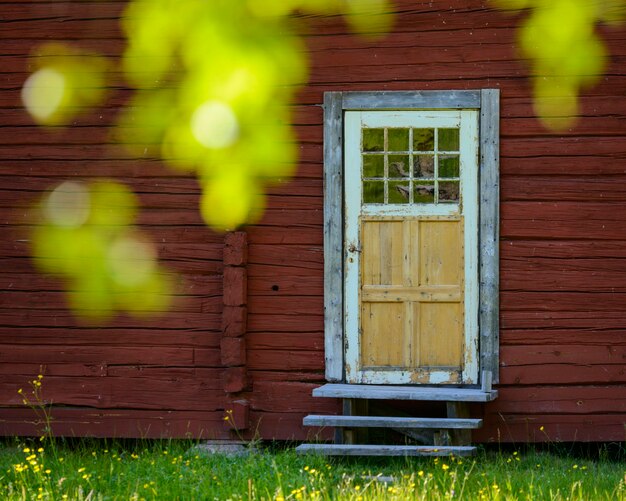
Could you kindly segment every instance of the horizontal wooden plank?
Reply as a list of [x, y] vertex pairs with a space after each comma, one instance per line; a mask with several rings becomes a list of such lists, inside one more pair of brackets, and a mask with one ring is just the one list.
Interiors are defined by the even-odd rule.
[[605, 414], [626, 413], [626, 385], [604, 385], [594, 384], [590, 381], [582, 381], [578, 384], [565, 386], [560, 385], [540, 386], [514, 386], [500, 387], [500, 395], [498, 399], [485, 407], [485, 414], [510, 414], [531, 416], [537, 414]]
[[482, 419], [426, 418], [398, 417], [362, 416], [343, 416], [310, 415], [304, 418], [303, 423], [306, 426], [358, 427], [389, 428], [407, 428], [412, 429], [416, 428], [437, 429], [465, 429], [480, 428], [482, 425]]
[[[231, 438], [230, 433], [223, 425], [223, 411], [187, 411], [123, 409], [107, 410], [88, 408], [72, 408], [54, 407], [50, 409], [52, 434], [57, 437], [65, 436], [70, 437], [80, 436], [106, 438], [187, 438], [191, 437], [202, 439]], [[31, 408], [3, 408], [0, 414], [0, 436], [41, 436], [46, 425], [34, 416]]]
[[549, 330], [574, 329], [580, 329], [587, 332], [593, 332], [597, 330], [609, 330], [622, 329], [626, 321], [626, 311], [622, 310], [608, 311], [582, 311], [578, 308], [574, 311], [532, 311], [528, 310], [506, 311], [501, 311], [501, 329], [545, 329]]
[[[248, 349], [261, 350], [280, 350], [285, 349], [311, 351], [320, 351], [324, 349], [323, 331], [309, 333], [284, 333], [264, 332], [246, 333], [246, 342]], [[0, 329], [0, 337], [2, 332]]]
[[318, 298], [323, 297], [323, 274], [321, 270], [317, 271], [310, 268], [301, 268], [289, 266], [256, 265], [250, 264], [248, 268], [248, 293], [252, 301], [252, 296], [276, 296], [280, 295], [295, 296], [314, 296]]
[[323, 330], [324, 321], [323, 312], [318, 315], [307, 315], [273, 314], [263, 315], [257, 314], [248, 316], [248, 332], [265, 332], [269, 331], [278, 332], [318, 332]]
[[316, 397], [341, 398], [400, 400], [441, 401], [486, 402], [496, 399], [499, 393], [495, 390], [491, 392], [484, 392], [480, 389], [436, 387], [366, 385], [343, 384], [327, 384], [315, 389], [312, 394]]
[[297, 454], [318, 454], [330, 456], [422, 456], [426, 457], [439, 456], [470, 456], [476, 453], [476, 447], [470, 446], [404, 446], [382, 445], [356, 445], [334, 444], [301, 444], [296, 449]]
[[316, 371], [321, 371], [324, 367], [324, 351], [305, 351], [283, 350], [256, 350], [248, 348], [246, 366], [250, 370], [275, 370], [288, 371], [290, 370], [303, 371], [311, 370]]
[[536, 239], [540, 238], [559, 239], [579, 239], [622, 240], [626, 239], [626, 204], [620, 202], [604, 203], [560, 202], [506, 202], [501, 204], [501, 238], [506, 239], [512, 238], [523, 239]]
[[565, 263], [572, 259], [595, 259], [599, 263], [620, 264], [626, 256], [626, 241], [612, 240], [576, 240], [572, 239], [546, 240], [537, 240], [526, 239], [522, 240], [509, 240], [500, 243], [500, 255], [503, 260], [524, 261], [534, 258], [550, 258], [557, 259]]
[[599, 311], [621, 311], [626, 300], [626, 293], [608, 292], [603, 293], [593, 292], [524, 292], [502, 291], [500, 295], [500, 303], [501, 311], [540, 311], [575, 312], [583, 310], [588, 312]]
[[[502, 346], [500, 352], [500, 362], [502, 366], [542, 365], [547, 364], [598, 365], [605, 366], [614, 364], [623, 365], [626, 360], [626, 346], [615, 345], [612, 343], [604, 345], [589, 345], [582, 347], [576, 344], [538, 345], [532, 345]], [[626, 333], [618, 338], [626, 338]]]
[[609, 177], [587, 176], [507, 176], [503, 178], [501, 185], [501, 199], [509, 201], [562, 201], [601, 202], [623, 201], [626, 196], [626, 176], [615, 175]]
[[623, 364], [601, 365], [594, 365], [585, 362], [581, 364], [559, 363], [544, 363], [534, 364], [530, 362], [522, 366], [500, 367], [500, 383], [514, 385], [553, 384], [621, 384], [626, 383], [626, 375]]
[[265, 315], [277, 314], [282, 315], [316, 315], [323, 314], [323, 298], [320, 296], [294, 296], [282, 294], [271, 294], [274, 292], [280, 292], [280, 288], [278, 291], [272, 291], [265, 294], [267, 295], [250, 295], [248, 299], [248, 311], [250, 315], [254, 315], [258, 314]]
[[[342, 99], [342, 106], [344, 110], [398, 109], [451, 108], [480, 108], [480, 91], [472, 91], [443, 92], [439, 91], [401, 91], [392, 93], [344, 92]], [[403, 50], [402, 57], [407, 57], [407, 52]], [[350, 64], [359, 64], [352, 60]], [[384, 64], [394, 64], [390, 61]]]
[[338, 402], [333, 400], [314, 398], [312, 395], [312, 390], [318, 386], [316, 384], [300, 382], [255, 381], [253, 391], [249, 396], [250, 406], [251, 410], [274, 412], [298, 412], [328, 414], [337, 414], [340, 406]]
[[304, 382], [320, 384], [325, 382], [325, 376], [322, 370], [316, 371], [312, 371], [308, 370], [307, 372], [297, 371], [265, 370], [248, 370], [247, 373], [253, 384], [261, 381]]
[[[569, 259], [527, 258], [513, 260], [501, 259], [501, 277], [500, 286], [503, 291], [537, 291], [552, 292], [561, 291], [626, 293], [626, 259]], [[540, 275], [541, 282], [535, 278]]]
[[193, 348], [159, 347], [115, 347], [93, 346], [47, 346], [43, 345], [33, 346], [0, 344], [0, 363], [38, 363], [43, 365], [47, 364], [68, 363], [81, 363], [115, 365], [120, 364], [140, 364], [144, 365], [168, 363], [173, 366], [193, 366]]
[[543, 346], [547, 349], [552, 345], [556, 345], [569, 344], [577, 346], [579, 351], [584, 351], [589, 346], [604, 346], [608, 345], [616, 347], [626, 345], [626, 332], [622, 329], [604, 329], [601, 324], [594, 326], [584, 326], [569, 328], [556, 328], [545, 326], [544, 328], [516, 329], [501, 329], [501, 346], [512, 345], [539, 345]]
[[[42, 398], [45, 403], [53, 403], [57, 405], [87, 406], [102, 409], [131, 408], [140, 409], [185, 410], [201, 410], [212, 411], [222, 408], [225, 395], [222, 388], [217, 388], [214, 380], [204, 381], [194, 377], [181, 379], [163, 377], [159, 378], [127, 377], [72, 377], [50, 376], [43, 379]], [[28, 397], [28, 380], [13, 375], [0, 375], [0, 406], [22, 406], [22, 396], [17, 393], [21, 387]]]
[[[22, 327], [18, 329], [10, 327], [0, 326], [0, 338], [6, 345], [49, 345], [78, 347], [79, 346], [125, 347], [144, 346], [150, 347], [169, 346], [182, 348], [193, 347], [218, 348], [221, 336], [221, 330], [212, 332], [207, 330], [185, 330], [149, 328], [118, 328], [102, 326], [73, 328], [57, 327], [51, 325], [44, 327]], [[268, 347], [263, 343], [259, 345]]]
[[333, 436], [332, 428], [306, 428], [302, 426], [302, 421], [306, 414], [301, 412], [273, 412], [259, 411], [250, 410], [250, 428], [245, 432], [244, 437], [254, 440], [256, 436], [267, 437], [274, 440], [331, 440]]
[[473, 441], [477, 442], [500, 443], [523, 443], [544, 442], [548, 443], [569, 442], [622, 442], [624, 433], [624, 422], [626, 422], [626, 414], [591, 414], [583, 416], [564, 414], [505, 415], [486, 415], [484, 427], [473, 432]]
[[[63, 309], [67, 307], [67, 299], [65, 291], [53, 292], [27, 291], [4, 291], [0, 290], [0, 310], [5, 309], [14, 309], [18, 310], [25, 309], [31, 310], [38, 309], [46, 310]], [[223, 305], [221, 296], [206, 297], [198, 296], [178, 296], [173, 299], [169, 309], [170, 314], [177, 313], [181, 314], [202, 312], [209, 313], [221, 313]]]
[[[209, 313], [188, 313], [181, 315], [156, 314], [152, 313], [144, 318], [142, 317], [117, 316], [103, 323], [109, 326], [121, 328], [150, 328], [148, 327], [167, 329], [173, 328], [207, 330], [217, 330], [221, 328], [221, 315]], [[6, 327], [48, 327], [52, 324], [56, 327], [65, 327], [69, 328], [80, 327], [85, 322], [76, 318], [71, 312], [61, 309], [55, 310], [1, 310], [0, 324]]]

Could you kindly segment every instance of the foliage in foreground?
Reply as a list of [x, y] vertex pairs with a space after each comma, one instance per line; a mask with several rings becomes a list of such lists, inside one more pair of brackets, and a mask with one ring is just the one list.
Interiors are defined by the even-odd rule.
[[161, 441], [134, 443], [82, 441], [75, 444], [45, 440], [21, 441], [13, 440], [0, 445], [0, 497], [7, 500], [38, 499], [134, 499], [217, 499], [328, 500], [408, 499], [427, 500], [454, 499], [496, 500], [625, 499], [624, 482], [625, 464], [601, 458], [594, 460], [533, 451], [522, 453], [514, 451], [504, 453], [482, 452], [475, 458], [329, 459], [318, 456], [298, 456], [291, 450], [255, 450], [247, 458], [205, 454], [188, 441], [167, 442]]

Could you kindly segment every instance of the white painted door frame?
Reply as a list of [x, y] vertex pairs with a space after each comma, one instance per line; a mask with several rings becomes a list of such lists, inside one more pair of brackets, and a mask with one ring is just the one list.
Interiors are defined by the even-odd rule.
[[[344, 118], [345, 162], [344, 171], [344, 256], [345, 264], [344, 297], [344, 363], [346, 382], [372, 384], [411, 384], [412, 371], [386, 369], [376, 370], [360, 368], [360, 347], [359, 336], [361, 307], [359, 292], [361, 287], [360, 258], [360, 221], [363, 216], [460, 216], [464, 218], [464, 241], [465, 305], [464, 324], [465, 346], [462, 377], [458, 384], [478, 384], [479, 351], [478, 346], [478, 299], [479, 293], [478, 264], [478, 143], [478, 111], [474, 110], [410, 111], [346, 111]], [[400, 205], [362, 204], [362, 170], [361, 131], [362, 127], [460, 128], [460, 204], [420, 204]], [[449, 381], [450, 375], [446, 371], [432, 370], [429, 383], [435, 384]]]

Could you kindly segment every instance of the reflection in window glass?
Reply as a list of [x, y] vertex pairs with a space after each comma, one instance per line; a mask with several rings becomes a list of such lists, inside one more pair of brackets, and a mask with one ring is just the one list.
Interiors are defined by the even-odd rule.
[[367, 178], [372, 177], [384, 177], [384, 156], [382, 155], [362, 154], [363, 162], [363, 177]]
[[438, 151], [459, 151], [459, 129], [438, 129]]
[[438, 178], [458, 178], [460, 171], [459, 155], [440, 155], [438, 167], [439, 167]]
[[388, 174], [390, 178], [397, 178], [410, 177], [410, 170], [409, 155], [389, 155], [388, 159], [389, 165]]
[[376, 129], [365, 128], [362, 129], [363, 139], [363, 152], [369, 152], [373, 151], [382, 152], [384, 151], [384, 128]]
[[362, 128], [362, 151], [363, 203], [376, 204], [421, 204], [458, 203], [460, 196], [460, 140], [458, 128], [425, 128], [390, 127], [386, 128]]
[[417, 178], [421, 178], [430, 179], [434, 178], [435, 168], [434, 155], [418, 155], [414, 157], [414, 176]]
[[391, 128], [387, 130], [388, 138], [388, 144], [387, 151], [409, 151], [409, 129], [403, 128]]
[[439, 188], [438, 192], [439, 202], [458, 202], [459, 198], [459, 181], [446, 181], [439, 183]]
[[434, 151], [434, 129], [413, 129], [413, 151]]
[[363, 181], [363, 203], [384, 203], [384, 181]]
[[409, 203], [410, 199], [410, 186], [408, 182], [389, 182], [388, 191], [388, 203], [400, 204], [404, 204]]
[[435, 199], [435, 187], [434, 182], [419, 182], [414, 184], [414, 203], [434, 203]]

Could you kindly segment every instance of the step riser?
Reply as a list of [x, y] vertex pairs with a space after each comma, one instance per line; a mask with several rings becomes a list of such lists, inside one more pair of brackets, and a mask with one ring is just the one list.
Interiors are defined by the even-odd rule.
[[486, 402], [496, 399], [498, 392], [494, 390], [487, 392], [477, 389], [455, 388], [443, 388], [403, 386], [360, 385], [348, 384], [327, 384], [313, 390], [313, 397], [362, 399], [407, 400], [413, 401], [480, 402]]
[[304, 444], [296, 447], [296, 452], [300, 454], [318, 454], [330, 456], [421, 456], [426, 457], [455, 455], [456, 456], [470, 456], [475, 454], [477, 448], [469, 446], [459, 446], [455, 447], [449, 446], [436, 447], [422, 446], [413, 446], [355, 445], [310, 444]]
[[304, 418], [303, 423], [306, 426], [352, 427], [385, 428], [440, 429], [476, 429], [482, 426], [482, 419], [460, 419], [412, 418], [390, 417], [364, 416], [327, 416], [311, 415]]

